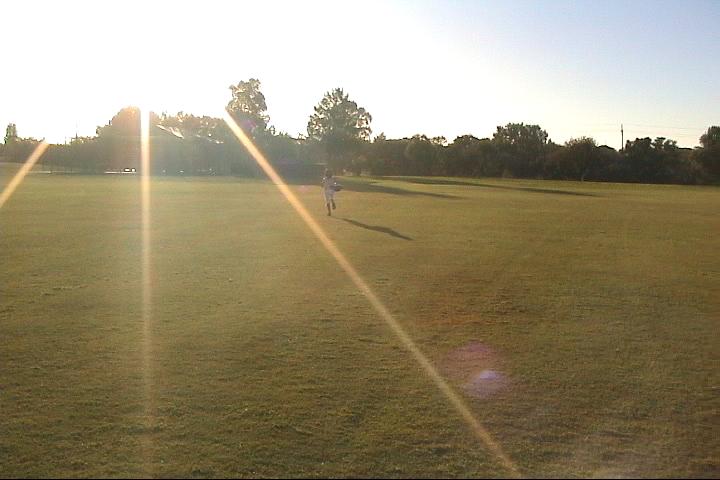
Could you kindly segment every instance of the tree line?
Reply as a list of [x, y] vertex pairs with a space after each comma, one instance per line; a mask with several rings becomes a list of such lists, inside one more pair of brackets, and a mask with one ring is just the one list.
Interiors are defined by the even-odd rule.
[[[717, 183], [720, 178], [720, 126], [710, 126], [699, 139], [700, 146], [693, 149], [680, 148], [675, 140], [663, 137], [628, 140], [620, 151], [597, 143], [592, 137], [573, 138], [561, 145], [551, 141], [547, 132], [537, 125], [513, 123], [498, 127], [491, 138], [477, 138], [471, 135], [459, 136], [449, 143], [444, 137], [430, 137], [420, 134], [408, 138], [390, 139], [381, 133], [371, 140], [372, 116], [339, 88], [327, 92], [316, 106], [308, 121], [306, 135], [291, 136], [272, 127], [259, 80], [250, 79], [231, 86], [227, 111], [279, 171], [286, 176], [316, 175], [325, 164], [338, 172], [384, 176], [389, 175], [533, 178], [599, 181], [692, 184]], [[173, 115], [150, 112], [152, 173], [160, 175], [225, 175], [258, 176], [262, 173], [222, 119], [179, 112]], [[115, 172], [140, 168], [140, 113], [137, 107], [125, 107], [105, 125], [97, 127], [95, 136], [73, 138], [69, 143], [50, 146], [43, 159], [44, 165], [54, 171], [89, 173]], [[7, 125], [4, 142], [0, 147], [0, 159], [22, 163], [30, 154], [39, 140], [18, 136], [16, 124]]]

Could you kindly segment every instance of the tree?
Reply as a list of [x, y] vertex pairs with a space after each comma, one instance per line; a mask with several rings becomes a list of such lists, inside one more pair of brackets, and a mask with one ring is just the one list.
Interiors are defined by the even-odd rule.
[[23, 138], [18, 136], [17, 131], [17, 126], [13, 123], [9, 123], [6, 128], [6, 133], [4, 139], [4, 144], [2, 149], [2, 153], [9, 161], [21, 163], [26, 161], [40, 142], [37, 139], [30, 137]]
[[692, 155], [692, 159], [699, 163], [711, 177], [720, 177], [720, 126], [712, 126], [708, 128], [707, 132], [702, 135], [699, 140], [702, 147], [694, 151]]
[[405, 160], [404, 153], [410, 140], [406, 139], [387, 139], [384, 134], [379, 134], [367, 148], [369, 155], [367, 163], [367, 168], [372, 175], [394, 175], [402, 173]]
[[542, 158], [548, 148], [548, 134], [537, 125], [525, 125], [521, 123], [508, 123], [505, 127], [498, 126], [493, 138], [493, 142], [496, 146], [501, 158], [505, 160], [507, 168], [513, 176], [529, 177], [541, 171]]
[[576, 139], [571, 139], [566, 143], [566, 147], [571, 153], [575, 160], [579, 179], [583, 182], [590, 173], [590, 179], [596, 179], [600, 166], [598, 163], [599, 156], [595, 155], [597, 144], [593, 138], [584, 136]]
[[424, 135], [416, 135], [411, 138], [405, 149], [404, 156], [408, 160], [407, 169], [404, 173], [411, 175], [429, 175], [433, 174], [436, 166], [438, 155], [438, 149], [443, 148]]
[[198, 116], [181, 112], [174, 115], [163, 114], [160, 120], [160, 125], [170, 132], [166, 137], [171, 138], [174, 131], [182, 135], [182, 140], [178, 146], [171, 147], [165, 160], [167, 173], [176, 173], [180, 171], [203, 175], [230, 174], [255, 175], [256, 168], [247, 150], [238, 143], [227, 125], [222, 119], [208, 116]]
[[639, 182], [651, 182], [655, 180], [656, 173], [658, 170], [659, 159], [657, 154], [652, 147], [652, 140], [648, 137], [643, 138], [637, 138], [633, 141], [628, 140], [623, 150], [623, 156], [627, 159], [629, 170], [631, 180]]
[[565, 145], [565, 149], [574, 165], [571, 167], [574, 171], [574, 178], [584, 181], [589, 174], [591, 180], [596, 179], [600, 170], [599, 157], [596, 153], [596, 149], [597, 145], [594, 139], [590, 137], [571, 138]]
[[720, 126], [712, 126], [708, 128], [707, 132], [702, 135], [699, 140], [703, 148], [711, 148], [715, 147], [720, 146]]
[[581, 137], [568, 140], [564, 146], [558, 148], [546, 156], [544, 165], [545, 177], [550, 178], [581, 180], [593, 180], [597, 181], [605, 179], [609, 172], [613, 162], [611, 153], [606, 150], [610, 147], [598, 147], [594, 139], [590, 137]]
[[226, 108], [228, 112], [243, 130], [249, 135], [254, 138], [266, 131], [270, 117], [266, 114], [267, 108], [265, 96], [260, 90], [260, 81], [256, 79], [252, 78], [247, 81], [241, 81], [236, 85], [232, 85], [228, 88], [231, 90], [232, 98], [228, 103]]
[[11, 143], [12, 143], [18, 139], [17, 128], [15, 124], [13, 123], [9, 123], [6, 128], [6, 133], [4, 139], [4, 143], [7, 145]]
[[105, 169], [106, 165], [99, 160], [101, 156], [99, 152], [100, 145], [96, 137], [76, 137], [71, 140], [70, 145], [65, 145], [67, 155], [64, 163], [64, 167], [69, 167], [72, 171], [76, 171], [96, 173], [102, 173]]
[[343, 168], [349, 166], [352, 162], [354, 154], [358, 152], [362, 143], [368, 141], [371, 133], [370, 123], [372, 119], [370, 113], [353, 101], [349, 97], [342, 89], [338, 88], [326, 93], [318, 105], [314, 107], [315, 113], [310, 117], [307, 128], [309, 138], [324, 145], [328, 158], [329, 165], [334, 168]]
[[[140, 172], [140, 147], [141, 137], [140, 133], [141, 123], [141, 113], [139, 107], [124, 107], [106, 125], [97, 127], [96, 132], [100, 144], [99, 148], [103, 155], [98, 160], [99, 168], [120, 171], [125, 168], [134, 168]], [[149, 125], [154, 126], [160, 123], [159, 117], [150, 111], [149, 118]]]
[[599, 158], [600, 165], [603, 165], [601, 181], [627, 181], [627, 174], [626, 163], [622, 154], [613, 148], [606, 145], [601, 145], [596, 148], [596, 152]]
[[653, 183], [676, 182], [676, 174], [681, 168], [680, 162], [681, 158], [677, 142], [663, 137], [657, 137], [654, 141], [647, 137], [637, 139], [633, 141], [627, 141], [623, 153], [628, 163], [629, 173], [629, 179], [633, 181]]
[[170, 129], [178, 132], [186, 139], [200, 139], [210, 143], [219, 144], [227, 142], [235, 137], [222, 119], [208, 116], [201, 117], [179, 111], [176, 115], [163, 114], [159, 119], [159, 124]]
[[448, 146], [448, 153], [444, 167], [444, 173], [451, 176], [473, 176], [477, 165], [477, 151], [480, 140], [472, 135], [463, 135], [455, 138], [454, 142]]

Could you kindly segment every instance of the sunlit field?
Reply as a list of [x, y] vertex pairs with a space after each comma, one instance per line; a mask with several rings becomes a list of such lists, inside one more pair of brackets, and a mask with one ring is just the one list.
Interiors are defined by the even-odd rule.
[[[151, 181], [150, 306], [143, 318], [140, 178], [132, 175], [80, 176], [31, 173], [0, 212], [0, 477], [507, 477], [508, 471], [472, 430], [269, 181], [234, 178], [156, 178]], [[334, 217], [326, 216], [319, 185], [290, 186], [327, 233], [525, 477], [719, 477], [720, 473], [720, 215], [719, 188], [482, 179], [340, 178], [346, 189], [338, 194]], [[13, 171], [4, 166], [0, 183], [7, 184]]]

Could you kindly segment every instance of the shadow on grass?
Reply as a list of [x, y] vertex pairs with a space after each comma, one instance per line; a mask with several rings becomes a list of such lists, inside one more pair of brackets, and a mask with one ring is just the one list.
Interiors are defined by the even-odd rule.
[[385, 227], [368, 225], [363, 223], [345, 218], [342, 218], [342, 220], [355, 226], [369, 230], [375, 231], [379, 232], [384, 233], [393, 237], [402, 239], [407, 240], [413, 240], [412, 238], [401, 234], [391, 228]]
[[553, 194], [579, 196], [598, 197], [598, 195], [594, 194], [561, 190], [529, 187], [519, 187], [496, 185], [482, 183], [441, 179], [425, 178], [392, 178], [392, 180], [415, 184], [434, 185], [449, 185], [470, 186], [510, 190], [525, 191], [535, 193]]
[[453, 199], [457, 199], [461, 197], [453, 195], [408, 190], [400, 188], [381, 185], [375, 181], [361, 181], [357, 182], [349, 179], [341, 179], [344, 190], [356, 192], [383, 193], [399, 195], [418, 196], [426, 196], [438, 198]]

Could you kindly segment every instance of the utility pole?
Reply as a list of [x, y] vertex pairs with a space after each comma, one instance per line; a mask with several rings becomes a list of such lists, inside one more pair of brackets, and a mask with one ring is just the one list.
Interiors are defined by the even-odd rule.
[[620, 150], [621, 152], [624, 148], [624, 136], [623, 125], [621, 122], [621, 146]]

